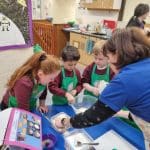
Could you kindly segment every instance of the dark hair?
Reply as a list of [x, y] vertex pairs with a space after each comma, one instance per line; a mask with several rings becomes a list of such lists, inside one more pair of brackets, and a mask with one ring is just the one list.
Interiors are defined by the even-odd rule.
[[150, 5], [141, 3], [137, 5], [134, 11], [134, 16], [139, 17], [149, 12], [150, 10], [149, 6]]
[[150, 57], [150, 41], [147, 37], [142, 29], [135, 27], [130, 27], [132, 28], [123, 29], [119, 29], [115, 30], [111, 38], [104, 44], [103, 48], [103, 52], [106, 57], [108, 53], [115, 54], [117, 54], [117, 63], [115, 64], [118, 69], [119, 69], [129, 64], [131, 64], [142, 59]]
[[[150, 11], [149, 5], [147, 4], [145, 4], [141, 3], [137, 5], [134, 11], [134, 14], [130, 19], [126, 26], [127, 27], [135, 26], [140, 27], [140, 23], [138, 19], [138, 17], [142, 16]], [[144, 19], [143, 21], [142, 21], [144, 25], [145, 23]], [[141, 25], [141, 28], [144, 28], [144, 26], [142, 27]]]
[[62, 54], [61, 57], [62, 55], [62, 59], [65, 63], [65, 61], [78, 61], [80, 59], [80, 55], [78, 49], [76, 47], [72, 46], [67, 46], [62, 50]]

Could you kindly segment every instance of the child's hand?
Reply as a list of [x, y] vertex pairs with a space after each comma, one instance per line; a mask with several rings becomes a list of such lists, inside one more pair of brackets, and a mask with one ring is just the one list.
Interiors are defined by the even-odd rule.
[[83, 86], [85, 89], [89, 91], [91, 87], [89, 83], [84, 83]]
[[38, 108], [40, 112], [45, 113], [49, 112], [48, 111], [48, 106], [45, 105], [45, 100], [40, 100], [39, 103], [39, 108]]
[[69, 103], [74, 103], [75, 101], [75, 99], [70, 93], [66, 92], [65, 96], [67, 99]]
[[76, 90], [73, 90], [69, 92], [72, 96], [75, 96], [77, 92]]
[[96, 96], [100, 95], [99, 94], [99, 89], [95, 87], [92, 88], [92, 93]]
[[99, 89], [90, 85], [91, 84], [85, 83], [84, 82], [83, 86], [86, 90], [91, 92], [96, 96], [100, 95], [99, 94]]
[[39, 106], [39, 108], [38, 108], [40, 112], [45, 113], [49, 112], [48, 111], [48, 106], [44, 105], [45, 106], [41, 105], [43, 106]]

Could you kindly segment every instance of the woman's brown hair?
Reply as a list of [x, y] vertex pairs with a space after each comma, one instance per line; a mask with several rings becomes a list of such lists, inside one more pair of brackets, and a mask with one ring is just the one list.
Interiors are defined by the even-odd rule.
[[150, 41], [146, 35], [145, 34], [143, 30], [136, 27], [130, 27], [132, 28], [122, 29], [116, 29], [113, 34], [111, 38], [104, 44], [103, 48], [103, 52], [106, 57], [108, 53], [115, 54], [117, 54], [117, 63], [115, 64], [118, 69], [119, 69], [129, 64], [131, 64], [142, 59], [150, 57]]
[[33, 80], [37, 75], [38, 70], [42, 70], [44, 74], [49, 74], [60, 69], [60, 64], [58, 60], [58, 59], [51, 55], [47, 55], [44, 51], [40, 52], [34, 54], [21, 66], [14, 72], [10, 78], [10, 79], [7, 84], [8, 88], [11, 89], [13, 88], [17, 80], [18, 80], [24, 76], [26, 75], [32, 78]]

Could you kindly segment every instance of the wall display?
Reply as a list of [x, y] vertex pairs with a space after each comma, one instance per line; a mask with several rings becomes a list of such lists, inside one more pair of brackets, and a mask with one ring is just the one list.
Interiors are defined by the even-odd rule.
[[0, 0], [0, 49], [2, 50], [16, 48], [21, 48], [28, 47], [32, 45], [32, 24], [31, 5], [31, 0]]

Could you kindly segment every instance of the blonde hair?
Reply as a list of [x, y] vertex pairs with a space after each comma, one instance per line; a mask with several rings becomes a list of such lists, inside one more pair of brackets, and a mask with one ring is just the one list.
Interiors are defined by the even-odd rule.
[[97, 55], [101, 53], [103, 53], [103, 52], [102, 48], [106, 41], [104, 40], [99, 40], [101, 41], [96, 42], [93, 48], [93, 54]]
[[34, 54], [21, 66], [14, 72], [10, 78], [10, 79], [7, 84], [8, 88], [11, 89], [13, 88], [17, 80], [18, 80], [24, 76], [26, 75], [30, 77], [32, 79], [34, 79], [37, 75], [38, 70], [42, 70], [44, 74], [49, 74], [54, 72], [55, 71], [60, 70], [60, 65], [59, 60], [55, 57], [51, 55], [47, 55], [44, 51], [40, 52]]

